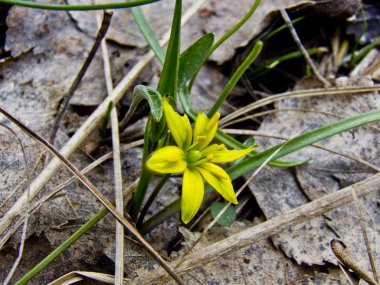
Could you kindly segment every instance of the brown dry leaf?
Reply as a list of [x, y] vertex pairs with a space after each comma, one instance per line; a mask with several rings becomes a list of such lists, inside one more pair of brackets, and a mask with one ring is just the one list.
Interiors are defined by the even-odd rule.
[[[85, 59], [93, 43], [94, 39], [79, 31], [67, 13], [60, 11], [38, 10], [20, 7], [14, 7], [10, 10], [7, 20], [8, 29], [6, 40], [6, 49], [11, 52], [12, 58], [1, 64], [3, 69], [2, 73], [4, 77], [3, 83], [11, 84], [15, 79], [21, 91], [29, 95], [34, 94], [46, 102], [35, 111], [41, 114], [49, 114], [53, 116], [57, 103], [68, 90], [78, 71]], [[72, 105], [85, 105], [96, 106], [106, 97], [106, 92], [102, 60], [99, 52], [91, 64], [71, 102]], [[138, 59], [137, 51], [127, 49], [128, 53], [124, 53], [125, 48], [111, 48], [110, 55], [113, 66], [113, 75], [115, 80], [119, 80]], [[47, 111], [38, 110], [42, 107], [47, 107]], [[10, 81], [6, 78], [9, 73]], [[14, 85], [8, 88], [15, 89]], [[124, 56], [120, 57], [121, 52]]]
[[[250, 188], [267, 218], [279, 215], [285, 211], [335, 191], [371, 176], [375, 171], [352, 160], [315, 148], [309, 147], [287, 157], [287, 159], [306, 158], [313, 158], [308, 164], [297, 168], [296, 173], [292, 170], [269, 168], [261, 172], [250, 184]], [[317, 218], [286, 231], [273, 238], [274, 243], [285, 252], [287, 256], [294, 258], [297, 262], [311, 265], [337, 262], [329, 246], [330, 240], [336, 236], [340, 237], [348, 246], [353, 248], [359, 261], [368, 270], [368, 260], [358, 220], [358, 216], [353, 205], [348, 205], [327, 213], [324, 217]], [[371, 94], [312, 97], [303, 99], [294, 99], [282, 100], [276, 104], [276, 109], [293, 108], [312, 109], [348, 117], [380, 108], [380, 101], [376, 92]], [[331, 149], [358, 157], [378, 166], [379, 139], [378, 130], [367, 127], [361, 127], [336, 136], [319, 143]], [[266, 118], [261, 126], [259, 131], [279, 135], [291, 136], [295, 132], [308, 126], [307, 131], [335, 122], [338, 118], [313, 112], [297, 111], [288, 111], [284, 110]], [[370, 228], [369, 233], [375, 252], [380, 253], [380, 249], [375, 239], [379, 232], [380, 217], [377, 204], [380, 195], [376, 193], [366, 197], [361, 200], [367, 223]], [[366, 86], [374, 84], [369, 80], [364, 78], [358, 79], [339, 78], [335, 81], [337, 86]], [[257, 137], [257, 141], [263, 150], [279, 142], [280, 140]], [[315, 83], [301, 84], [295, 89], [306, 89]]]
[[[200, 267], [182, 276], [187, 284], [294, 284], [350, 284], [344, 280], [344, 276], [333, 268], [327, 267], [326, 270], [335, 274], [321, 277], [321, 274], [308, 267], [298, 265], [294, 262], [290, 261], [267, 240], [263, 241], [250, 245], [238, 250], [233, 253], [227, 254], [221, 259], [211, 262], [205, 266]], [[205, 238], [195, 247], [194, 251], [202, 251], [203, 248], [224, 238], [232, 235], [252, 226], [250, 222], [235, 222], [230, 228], [218, 227], [212, 228]], [[133, 281], [133, 284], [149, 283], [150, 284], [176, 284], [167, 278], [155, 279], [153, 280], [149, 278], [158, 272], [149, 272], [145, 271], [139, 271], [139, 278]], [[186, 252], [187, 246], [192, 243], [198, 238], [200, 233], [188, 231], [186, 228], [180, 228], [180, 231], [184, 237], [185, 241], [183, 243], [184, 247], [180, 252], [172, 253], [172, 258], [179, 258]], [[322, 281], [318, 283], [310, 283], [316, 280]]]

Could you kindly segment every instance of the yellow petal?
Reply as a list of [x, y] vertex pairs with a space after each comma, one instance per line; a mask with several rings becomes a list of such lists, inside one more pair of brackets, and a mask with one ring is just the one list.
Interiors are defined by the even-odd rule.
[[196, 120], [194, 129], [193, 140], [195, 141], [199, 139], [197, 138], [201, 138], [200, 142], [197, 146], [196, 148], [201, 150], [205, 148], [214, 138], [218, 127], [218, 121], [220, 117], [220, 115], [218, 112], [214, 114], [212, 118], [210, 119], [202, 112], [200, 112], [197, 117]]
[[218, 163], [225, 163], [234, 161], [250, 153], [256, 147], [249, 147], [249, 148], [242, 150], [224, 150], [212, 152], [213, 156], [213, 159], [209, 162]]
[[175, 146], [169, 146], [158, 149], [154, 152], [147, 162], [147, 167], [151, 170], [160, 173], [178, 173], [182, 172], [186, 169], [187, 165], [185, 158], [184, 152], [179, 148]]
[[231, 180], [227, 173], [223, 169], [216, 165], [211, 163], [202, 163], [201, 165], [197, 166], [197, 170], [201, 173], [202, 177], [220, 194], [221, 194], [224, 199], [232, 203], [237, 204], [237, 200], [236, 195], [233, 188]]
[[186, 114], [184, 116], [180, 116], [177, 112], [174, 111], [172, 107], [168, 102], [165, 97], [163, 101], [163, 106], [165, 118], [169, 129], [175, 142], [181, 149], [185, 149], [191, 144], [192, 136], [192, 130], [190, 122]]
[[183, 178], [182, 194], [181, 207], [181, 217], [182, 221], [186, 224], [191, 221], [191, 219], [195, 216], [199, 209], [202, 203], [204, 194], [204, 185], [202, 177], [198, 171], [194, 168], [187, 168], [184, 173]]

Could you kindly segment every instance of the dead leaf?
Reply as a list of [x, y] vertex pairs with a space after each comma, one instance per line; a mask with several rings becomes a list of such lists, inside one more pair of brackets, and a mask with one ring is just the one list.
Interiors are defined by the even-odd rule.
[[[287, 157], [287, 159], [304, 158], [308, 157], [313, 159], [307, 164], [296, 169], [296, 177], [293, 170], [287, 170], [270, 168], [262, 172], [250, 185], [251, 190], [267, 218], [279, 215], [283, 211], [323, 196], [359, 181], [371, 175], [374, 171], [354, 161], [314, 148], [309, 147]], [[317, 218], [284, 232], [273, 239], [274, 243], [289, 256], [294, 258], [298, 263], [313, 264], [324, 264], [326, 261], [336, 263], [328, 244], [333, 237], [337, 235], [353, 247], [368, 269], [368, 264], [357, 216], [353, 205], [348, 205], [327, 213], [324, 218]], [[380, 108], [380, 101], [377, 94], [372, 94], [313, 97], [302, 99], [293, 99], [283, 100], [276, 104], [276, 108], [295, 108], [319, 110], [346, 117]], [[361, 127], [326, 140], [320, 143], [334, 150], [353, 155], [379, 166], [378, 153], [379, 138], [376, 130], [366, 127]], [[284, 110], [266, 118], [261, 126], [259, 131], [290, 136], [295, 132], [308, 126], [308, 131], [337, 121], [337, 117], [325, 115], [315, 112], [288, 111]], [[367, 211], [368, 224], [372, 226], [372, 241], [380, 218], [376, 209], [377, 193], [362, 199], [363, 207]], [[336, 82], [337, 86], [367, 86], [373, 83], [365, 78], [357, 79], [339, 78]], [[257, 137], [258, 144], [264, 149], [280, 141]], [[296, 89], [306, 88], [300, 86]]]

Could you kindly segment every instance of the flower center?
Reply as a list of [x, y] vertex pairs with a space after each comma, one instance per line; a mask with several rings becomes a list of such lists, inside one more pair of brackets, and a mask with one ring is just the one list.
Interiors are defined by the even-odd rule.
[[187, 151], [186, 158], [186, 162], [190, 164], [195, 162], [199, 160], [202, 156], [200, 151], [196, 150], [192, 150], [188, 152]]

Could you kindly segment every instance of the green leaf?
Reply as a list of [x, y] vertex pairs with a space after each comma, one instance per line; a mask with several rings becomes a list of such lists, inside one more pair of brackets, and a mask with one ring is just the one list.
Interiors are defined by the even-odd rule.
[[101, 133], [103, 137], [106, 137], [107, 135], [107, 125], [110, 119], [111, 112], [113, 107], [113, 101], [111, 100], [107, 108], [103, 121], [101, 129]]
[[122, 121], [121, 120], [120, 127], [122, 128], [126, 126], [137, 108], [140, 102], [145, 99], [148, 103], [150, 108], [151, 114], [155, 122], [159, 122], [161, 120], [163, 112], [162, 105], [162, 97], [160, 93], [153, 89], [149, 87], [141, 85], [137, 85], [134, 89], [133, 93], [133, 97], [131, 105], [127, 113]]
[[178, 83], [179, 60], [180, 54], [180, 38], [181, 24], [182, 0], [176, 0], [176, 2], [172, 24], [171, 29], [171, 33], [165, 58], [165, 60], [161, 76], [157, 88], [158, 92], [164, 96], [170, 96], [173, 100], [174, 105], [176, 101], [176, 94]]
[[[344, 119], [332, 124], [320, 128], [309, 132], [294, 138], [286, 142], [286, 144], [273, 158], [273, 160], [294, 152], [312, 144], [323, 140], [340, 133], [356, 127], [380, 120], [380, 110], [376, 110], [371, 112]], [[228, 172], [232, 180], [237, 178], [260, 166], [270, 155], [285, 143], [282, 143], [253, 156], [249, 157], [237, 164], [231, 167]]]
[[160, 63], [163, 64], [165, 59], [165, 53], [161, 46], [160, 45], [155, 35], [155, 34], [150, 25], [141, 11], [142, 10], [138, 7], [133, 7], [132, 9], [131, 7], [132, 14], [137, 25], [145, 39], [155, 54]]
[[303, 159], [289, 161], [275, 160], [274, 160], [269, 163], [267, 163], [271, 166], [279, 168], [289, 168], [301, 165], [306, 163], [311, 160], [309, 159], [311, 158], [307, 158]]
[[143, 5], [159, 1], [160, 0], [138, 0], [127, 2], [114, 3], [104, 4], [82, 5], [63, 5], [59, 4], [41, 3], [37, 3], [29, 1], [19, 0], [1, 0], [0, 3], [5, 4], [16, 5], [21, 6], [38, 9], [55, 10], [75, 11], [86, 10], [97, 10], [114, 9], [118, 9], [132, 7], [136, 6]]
[[214, 35], [212, 32], [201, 37], [185, 50], [180, 56], [180, 60], [178, 82], [178, 89], [181, 89], [192, 77], [203, 64], [207, 60], [209, 52], [214, 40]]
[[[219, 225], [228, 227], [234, 223], [236, 219], [236, 210], [234, 206], [230, 204], [224, 212], [219, 218], [217, 222]], [[222, 202], [213, 202], [211, 205], [211, 215], [213, 219], [215, 219], [221, 211], [222, 211], [226, 204]]]

